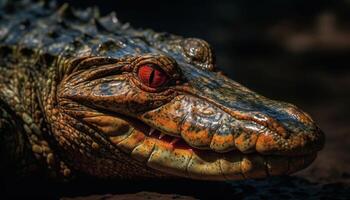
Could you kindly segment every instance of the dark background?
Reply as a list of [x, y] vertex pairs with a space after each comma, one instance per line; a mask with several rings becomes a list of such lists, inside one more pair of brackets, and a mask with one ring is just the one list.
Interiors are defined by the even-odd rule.
[[[68, 2], [75, 7], [82, 8], [95, 5], [99, 7], [103, 15], [115, 10], [120, 21], [127, 22], [137, 28], [150, 28], [160, 32], [168, 32], [188, 37], [198, 37], [206, 40], [211, 44], [216, 53], [218, 67], [228, 74], [231, 78], [253, 90], [268, 97], [293, 103], [309, 113], [324, 131], [326, 135], [326, 145], [316, 161], [307, 169], [290, 178], [270, 179], [264, 182], [237, 182], [235, 187], [244, 188], [240, 190], [234, 189], [236, 195], [254, 195], [266, 189], [270, 194], [279, 194], [278, 191], [271, 191], [265, 188], [274, 187], [279, 188], [288, 183], [286, 187], [297, 193], [289, 193], [281, 198], [293, 197], [302, 191], [300, 198], [309, 197], [304, 195], [318, 194], [329, 191], [328, 197], [334, 197], [345, 198], [341, 192], [349, 193], [349, 189], [340, 192], [335, 190], [343, 187], [347, 187], [350, 181], [350, 71], [349, 67], [350, 47], [350, 0], [273, 0], [267, 1], [239, 0], [205, 1], [201, 0], [153, 1], [128, 0], [124, 1], [111, 0], [95, 1], [86, 0], [82, 1], [73, 0], [67, 1], [60, 0], [59, 3]], [[200, 194], [206, 194], [204, 187]]]

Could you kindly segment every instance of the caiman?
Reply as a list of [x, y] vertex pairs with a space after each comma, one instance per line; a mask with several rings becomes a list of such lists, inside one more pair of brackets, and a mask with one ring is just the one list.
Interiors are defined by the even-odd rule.
[[147, 29], [137, 29], [120, 22], [114, 13], [100, 17], [97, 8], [75, 9], [65, 4], [58, 8], [53, 3], [37, 2], [23, 0], [3, 5], [0, 15], [0, 121], [1, 172], [6, 174], [9, 167], [16, 175], [23, 176], [37, 170], [43, 171], [48, 177], [68, 179], [76, 174], [98, 178], [129, 179], [185, 178], [207, 180], [237, 180], [290, 174], [306, 167], [314, 160], [324, 144], [324, 135], [308, 114], [291, 104], [269, 99], [250, 90], [229, 78], [217, 69], [213, 50], [206, 41], [195, 38], [187, 38], [166, 33], [160, 33]]

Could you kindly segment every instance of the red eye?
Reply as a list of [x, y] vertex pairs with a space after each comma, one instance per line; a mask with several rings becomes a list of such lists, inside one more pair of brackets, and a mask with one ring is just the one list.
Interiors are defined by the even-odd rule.
[[138, 72], [138, 76], [141, 82], [146, 85], [150, 87], [155, 88], [162, 86], [167, 80], [168, 78], [166, 74], [162, 71], [156, 68], [151, 65], [143, 65], [139, 67]]

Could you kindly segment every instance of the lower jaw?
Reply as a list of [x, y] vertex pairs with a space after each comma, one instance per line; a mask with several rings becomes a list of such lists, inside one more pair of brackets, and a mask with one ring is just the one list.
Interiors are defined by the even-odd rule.
[[145, 163], [150, 168], [166, 173], [177, 176], [201, 180], [232, 180], [255, 179], [263, 178], [271, 176], [288, 175], [305, 168], [316, 158], [316, 154], [312, 154], [304, 156], [293, 157], [273, 156], [266, 156], [255, 153], [249, 154], [244, 154], [237, 152], [233, 152], [224, 154], [212, 153], [197, 151], [184, 152], [177, 149], [170, 150], [164, 149], [158, 147], [153, 150]]
[[135, 159], [145, 164], [150, 168], [166, 174], [194, 179], [205, 180], [236, 180], [262, 178], [270, 176], [283, 175], [290, 174], [300, 170], [308, 166], [316, 157], [316, 153], [300, 156], [263, 155], [256, 153], [244, 154], [238, 151], [232, 151], [225, 153], [218, 153], [205, 150], [198, 150], [182, 143], [172, 144], [170, 140], [163, 140], [147, 136], [141, 131], [134, 130], [127, 136], [121, 136], [110, 139], [117, 147], [125, 152]]

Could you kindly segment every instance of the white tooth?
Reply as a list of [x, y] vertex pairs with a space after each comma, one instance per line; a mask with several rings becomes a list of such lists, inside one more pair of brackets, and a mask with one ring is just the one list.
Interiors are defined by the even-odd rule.
[[152, 133], [156, 130], [153, 128], [151, 128], [149, 132], [149, 136], [153, 134]]
[[160, 139], [164, 137], [166, 135], [162, 133], [161, 132], [158, 138]]
[[180, 140], [179, 138], [175, 138], [169, 143], [173, 145], [176, 143], [176, 142]]

